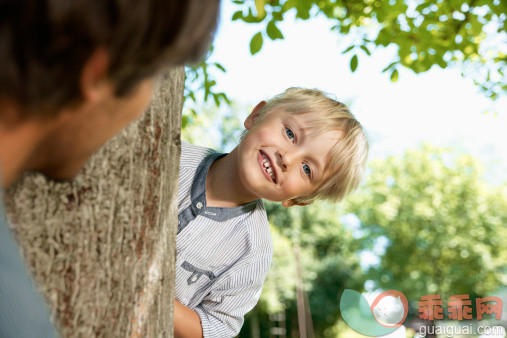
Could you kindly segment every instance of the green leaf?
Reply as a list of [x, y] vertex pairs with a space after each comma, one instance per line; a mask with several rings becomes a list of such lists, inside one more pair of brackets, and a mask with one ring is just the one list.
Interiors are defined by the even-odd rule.
[[358, 63], [358, 59], [357, 55], [355, 55], [351, 58], [350, 63], [350, 68], [352, 72], [355, 72], [356, 68], [357, 70]]
[[215, 63], [215, 66], [223, 72], [225, 73], [226, 71], [226, 69], [219, 63]]
[[365, 52], [369, 57], [371, 54], [367, 47], [363, 45], [361, 45], [360, 47], [364, 52], [365, 50]]
[[266, 30], [268, 37], [272, 40], [281, 39], [285, 38], [284, 37], [282, 33], [276, 26], [274, 22], [275, 21], [271, 21], [267, 24]]
[[283, 12], [285, 12], [295, 7], [296, 7], [296, 0], [288, 0], [283, 4], [282, 11]]
[[393, 62], [383, 69], [382, 72], [385, 72], [391, 68], [398, 63], [398, 61], [394, 61], [396, 62]]
[[228, 105], [231, 105], [231, 101], [227, 96], [225, 93], [222, 92], [218, 94]]
[[376, 39], [375, 42], [378, 45], [386, 46], [390, 44], [391, 42], [391, 32], [388, 30], [391, 29], [392, 31], [392, 28], [387, 29], [389, 28], [383, 27], [378, 34]]
[[283, 13], [281, 12], [275, 11], [271, 13], [272, 16], [274, 21], [283, 21]]
[[296, 16], [296, 17], [301, 19], [306, 20], [310, 18], [310, 10], [313, 4], [313, 1], [303, 0], [296, 0], [295, 3], [297, 11]]
[[341, 53], [343, 54], [348, 53], [350, 51], [355, 47], [355, 45], [351, 45], [353, 46], [350, 46]]
[[257, 17], [264, 17], [266, 13], [265, 8], [265, 0], [255, 0], [255, 5], [257, 13]]
[[397, 82], [399, 76], [399, 72], [398, 74], [397, 68], [396, 70], [395, 68], [391, 74], [390, 78], [392, 82]]
[[239, 19], [243, 17], [243, 14], [241, 10], [240, 11], [236, 11], [233, 15], [232, 17], [232, 21], [238, 20]]
[[258, 16], [253, 14], [252, 8], [250, 8], [249, 7], [247, 16], [243, 16], [242, 19], [244, 22], [249, 23], [257, 23], [262, 22], [262, 20], [266, 17], [258, 17]]
[[263, 43], [263, 39], [262, 34], [263, 33], [259, 32], [258, 33], [254, 35], [250, 42], [250, 51], [252, 55], [256, 54], [257, 53], [261, 50]]
[[181, 128], [183, 129], [188, 125], [189, 121], [189, 120], [188, 116], [184, 115], [183, 117], [182, 115], [182, 123], [181, 121], [182, 125]]

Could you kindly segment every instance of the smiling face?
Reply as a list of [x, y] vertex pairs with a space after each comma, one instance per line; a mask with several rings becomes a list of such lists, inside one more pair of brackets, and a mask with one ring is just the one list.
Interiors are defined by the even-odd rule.
[[289, 201], [284, 203], [285, 206], [291, 206], [295, 198], [309, 195], [317, 190], [320, 186], [330, 175], [327, 169], [330, 151], [336, 144], [342, 136], [342, 131], [331, 131], [316, 135], [311, 133], [308, 127], [315, 113], [294, 114], [281, 109], [276, 109], [265, 114], [259, 122], [258, 114], [264, 103], [260, 103], [245, 122], [245, 127], [248, 131], [238, 147], [238, 159], [239, 177], [244, 188], [250, 193], [258, 198], [262, 198], [273, 201]]

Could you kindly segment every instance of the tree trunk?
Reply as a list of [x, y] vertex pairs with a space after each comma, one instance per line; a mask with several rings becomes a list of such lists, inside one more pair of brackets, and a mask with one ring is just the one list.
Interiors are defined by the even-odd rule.
[[91, 158], [79, 176], [71, 183], [60, 183], [49, 180], [38, 174], [27, 175], [7, 193], [6, 200], [8, 217], [39, 288], [49, 303], [53, 319], [65, 337], [173, 336], [174, 267], [180, 140], [180, 127], [184, 81], [184, 68], [180, 67], [165, 74], [158, 87], [151, 106], [142, 117], [110, 141]]

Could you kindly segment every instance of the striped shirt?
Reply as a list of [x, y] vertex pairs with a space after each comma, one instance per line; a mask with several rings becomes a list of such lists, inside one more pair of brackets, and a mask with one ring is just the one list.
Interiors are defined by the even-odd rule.
[[273, 249], [266, 213], [261, 200], [256, 200], [238, 207], [230, 208], [208, 207], [206, 203], [205, 181], [209, 167], [216, 159], [225, 156], [210, 149], [182, 143], [178, 198], [178, 223], [175, 298], [197, 313], [201, 320], [204, 337], [231, 337], [238, 334], [243, 324], [245, 314], [255, 306], [260, 296], [261, 290], [272, 259]]

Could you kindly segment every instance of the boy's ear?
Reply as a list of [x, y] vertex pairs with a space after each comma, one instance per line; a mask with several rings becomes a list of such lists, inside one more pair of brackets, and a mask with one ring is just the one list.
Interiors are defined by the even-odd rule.
[[298, 203], [293, 200], [295, 199], [290, 199], [292, 200], [287, 200], [282, 202], [282, 205], [287, 208], [295, 205], [302, 206], [308, 205], [313, 203], [312, 202], [306, 203]]
[[255, 123], [255, 121], [258, 117], [261, 110], [266, 104], [267, 102], [265, 101], [261, 101], [256, 105], [250, 114], [247, 118], [244, 123], [245, 129], [250, 130]]

